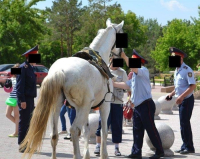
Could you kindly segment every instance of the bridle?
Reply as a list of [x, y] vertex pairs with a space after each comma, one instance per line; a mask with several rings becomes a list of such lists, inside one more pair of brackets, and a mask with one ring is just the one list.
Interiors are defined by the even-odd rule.
[[[116, 39], [115, 42], [112, 47], [111, 49], [111, 52], [112, 56], [116, 56], [120, 58], [121, 58], [121, 54], [123, 50], [121, 49], [123, 48], [119, 48], [120, 50], [118, 56], [116, 53], [112, 52], [112, 51], [114, 48], [116, 44]], [[116, 28], [112, 25], [113, 28], [115, 29], [116, 33], [119, 33], [121, 30], [120, 28], [119, 32], [117, 32]]]
[[[111, 50], [111, 52], [110, 52], [112, 56], [116, 56], [120, 58], [121, 58], [121, 54], [123, 50], [122, 48], [118, 48], [120, 49], [118, 56], [116, 53], [112, 52], [112, 51], [114, 48], [116, 44], [116, 39], [115, 42], [112, 47]], [[116, 33], [119, 33], [121, 30], [120, 28], [119, 32], [117, 32], [116, 28], [112, 25], [113, 28], [115, 29]], [[109, 65], [109, 68], [110, 66], [113, 62], [113, 58]]]

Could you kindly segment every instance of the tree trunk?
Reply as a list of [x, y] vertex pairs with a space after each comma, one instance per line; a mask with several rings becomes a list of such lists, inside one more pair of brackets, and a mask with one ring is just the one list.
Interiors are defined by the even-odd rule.
[[63, 27], [61, 25], [61, 57], [63, 57], [63, 35], [62, 30], [63, 32]]

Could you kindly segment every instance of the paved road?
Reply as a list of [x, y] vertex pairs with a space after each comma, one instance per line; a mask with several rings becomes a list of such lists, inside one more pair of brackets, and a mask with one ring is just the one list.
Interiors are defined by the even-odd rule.
[[[14, 125], [5, 117], [5, 112], [6, 108], [5, 101], [9, 94], [5, 93], [1, 87], [0, 90], [0, 123], [1, 127], [0, 132], [0, 159], [21, 159], [22, 154], [18, 152], [17, 138], [8, 138], [8, 134], [12, 133], [14, 129]], [[196, 153], [192, 155], [177, 155], [176, 153], [174, 157], [163, 157], [167, 159], [174, 158], [187, 158], [194, 159], [200, 158], [200, 126], [199, 122], [200, 116], [199, 117], [200, 111], [200, 101], [196, 101], [191, 121], [193, 133], [194, 143], [196, 149]], [[181, 144], [181, 140], [179, 127], [178, 111], [173, 111], [174, 115], [168, 115], [160, 114], [161, 120], [156, 120], [156, 122], [165, 123], [169, 125], [173, 129], [175, 136], [175, 141], [171, 149], [172, 150], [180, 149], [179, 148]], [[73, 158], [73, 151], [71, 142], [63, 139], [64, 135], [60, 135], [57, 147], [57, 159], [62, 159], [67, 158], [65, 159]], [[120, 145], [120, 150], [123, 155], [129, 154], [132, 146], [132, 127], [124, 127], [123, 141]], [[49, 159], [51, 155], [51, 148], [49, 135], [50, 133], [50, 128], [48, 127], [43, 143], [41, 153], [39, 154], [34, 154], [32, 158], [35, 159]], [[114, 146], [111, 141], [111, 136], [109, 133], [107, 143], [108, 153], [110, 158], [123, 158], [121, 157], [114, 157]], [[156, 89], [152, 89], [153, 99], [157, 99], [161, 96], [166, 94], [164, 93], [159, 93], [159, 86], [156, 86]], [[143, 150], [143, 158], [148, 158], [149, 148], [144, 139]], [[100, 158], [93, 154], [96, 145], [90, 144], [89, 146], [91, 158]], [[81, 153], [83, 151], [83, 143], [80, 142]], [[69, 121], [66, 113], [67, 124], [67, 128], [69, 128]], [[59, 122], [59, 130], [61, 130], [60, 120]], [[39, 93], [39, 87], [38, 90]]]

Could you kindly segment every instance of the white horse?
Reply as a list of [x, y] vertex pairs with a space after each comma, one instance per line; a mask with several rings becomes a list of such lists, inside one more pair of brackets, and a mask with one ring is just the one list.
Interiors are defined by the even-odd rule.
[[[63, 106], [64, 96], [65, 96], [70, 104], [76, 108], [76, 117], [70, 129], [70, 131], [72, 138], [74, 153], [74, 159], [81, 159], [79, 144], [79, 137], [83, 126], [85, 143], [83, 157], [85, 159], [89, 159], [90, 157], [88, 146], [89, 134], [88, 116], [92, 107], [97, 105], [101, 102], [108, 90], [107, 84], [109, 84], [110, 91], [113, 91], [112, 79], [108, 80], [102, 76], [98, 69], [85, 60], [77, 57], [70, 57], [68, 58], [62, 58], [57, 60], [50, 68], [48, 74], [44, 80], [40, 89], [40, 95], [30, 123], [29, 131], [20, 147], [26, 149], [24, 156], [28, 153], [28, 158], [30, 158], [36, 150], [40, 151], [42, 143], [42, 139], [45, 134], [49, 116], [51, 116], [52, 133], [51, 135], [52, 155], [51, 159], [56, 159], [56, 147], [58, 140], [58, 132], [57, 128], [59, 115], [62, 104]], [[89, 47], [93, 50], [98, 51], [103, 60], [108, 64], [109, 62], [109, 57], [111, 50], [116, 54], [120, 52], [118, 48], [113, 47], [116, 39], [116, 32], [119, 32], [122, 28], [124, 23], [123, 20], [120, 24], [113, 26], [109, 18], [106, 22], [107, 28], [99, 32]], [[105, 102], [105, 101], [100, 105], [100, 110], [102, 126], [101, 151], [101, 159], [107, 159], [108, 157], [106, 145], [107, 139], [107, 120], [110, 109], [110, 102]], [[111, 93], [108, 93], [106, 97], [107, 101], [111, 101]]]

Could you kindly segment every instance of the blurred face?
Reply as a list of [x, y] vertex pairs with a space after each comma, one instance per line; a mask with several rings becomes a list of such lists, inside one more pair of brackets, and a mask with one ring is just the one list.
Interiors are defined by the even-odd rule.
[[[113, 67], [113, 62], [112, 61], [113, 60], [113, 58], [110, 58], [110, 63], [112, 64], [110, 65], [110, 69], [112, 69], [112, 70], [117, 70], [119, 67]], [[111, 62], [112, 62], [112, 63]]]
[[37, 64], [35, 63], [30, 63], [30, 65], [35, 66]]

